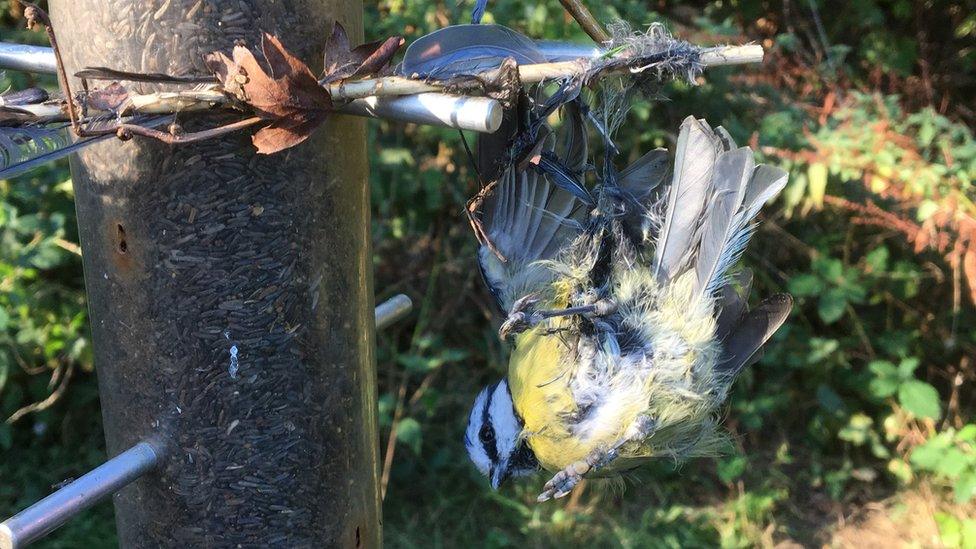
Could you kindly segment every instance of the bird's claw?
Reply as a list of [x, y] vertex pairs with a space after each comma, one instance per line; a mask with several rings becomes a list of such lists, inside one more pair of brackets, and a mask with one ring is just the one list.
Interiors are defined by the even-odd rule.
[[531, 327], [528, 321], [528, 317], [524, 313], [520, 312], [516, 313], [510, 314], [500, 327], [498, 331], [498, 336], [500, 340], [504, 341], [508, 339], [508, 336], [514, 333], [519, 333]]
[[545, 485], [543, 491], [537, 498], [538, 503], [563, 497], [571, 492], [587, 473], [606, 466], [619, 456], [619, 447], [615, 447], [605, 451], [595, 451], [582, 460], [573, 463], [557, 473]]
[[510, 334], [519, 333], [526, 330], [539, 323], [543, 318], [535, 313], [533, 309], [535, 305], [539, 300], [535, 294], [528, 294], [514, 302], [508, 317], [502, 324], [498, 332], [499, 338], [503, 341], [507, 339]]
[[575, 486], [581, 481], [583, 477], [591, 468], [590, 464], [585, 461], [578, 461], [568, 466], [554, 475], [545, 485], [543, 491], [537, 498], [537, 502], [543, 502], [554, 498], [558, 499], [565, 496], [570, 493]]
[[520, 298], [514, 302], [511, 311], [512, 314], [529, 310], [539, 301], [538, 295], [534, 294], [528, 294]]

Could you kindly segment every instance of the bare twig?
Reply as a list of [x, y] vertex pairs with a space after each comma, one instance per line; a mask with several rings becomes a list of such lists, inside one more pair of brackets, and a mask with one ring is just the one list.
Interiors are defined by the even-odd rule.
[[74, 370], [74, 362], [69, 362], [59, 385], [48, 397], [43, 400], [23, 407], [17, 410], [5, 420], [7, 424], [12, 424], [28, 414], [44, 410], [55, 404], [61, 398], [65, 392]]
[[562, 5], [573, 17], [580, 25], [583, 30], [596, 42], [602, 45], [610, 40], [610, 36], [582, 2], [581, 0], [560, 0]]
[[126, 139], [134, 135], [139, 135], [154, 138], [168, 144], [182, 144], [200, 141], [231, 133], [257, 124], [265, 120], [259, 116], [249, 118], [214, 128], [193, 133], [163, 132], [155, 129], [133, 124], [119, 124], [116, 128], [117, 135], [122, 139]]
[[393, 459], [396, 447], [397, 431], [398, 426], [403, 414], [406, 394], [407, 374], [405, 370], [402, 375], [398, 390], [396, 406], [392, 420], [390, 433], [388, 437], [386, 448], [384, 455], [384, 461], [381, 479], [381, 500], [385, 498], [386, 491], [393, 462]]
[[37, 6], [25, 0], [19, 0], [24, 7], [24, 14], [27, 21], [27, 29], [33, 29], [38, 25], [43, 26], [48, 37], [55, 56], [58, 82], [65, 96], [67, 108], [72, 127], [78, 135], [82, 136], [82, 130], [78, 122], [78, 118], [63, 61], [56, 37], [48, 14]]
[[497, 185], [498, 180], [494, 180], [481, 188], [478, 193], [467, 202], [465, 212], [471, 227], [478, 241], [489, 249], [503, 263], [508, 261], [503, 254], [496, 248], [486, 231], [478, 215], [478, 211], [486, 199]]
[[76, 255], [81, 256], [82, 252], [81, 248], [78, 244], [74, 243], [62, 238], [57, 238], [53, 240], [56, 245], [69, 252]]
[[[448, 86], [459, 89], [470, 90], [478, 90], [484, 81], [491, 81], [497, 78], [497, 71], [493, 70], [478, 75], [465, 82], [443, 83], [395, 76], [342, 82], [329, 85], [329, 91], [334, 101], [345, 100], [374, 96], [406, 95], [444, 90]], [[530, 84], [579, 74], [589, 67], [589, 59], [583, 59], [559, 62], [519, 65], [518, 70], [520, 82]], [[751, 45], [710, 48], [702, 51], [700, 59], [701, 66], [710, 67], [761, 62], [764, 54], [762, 45]], [[625, 73], [628, 69], [624, 68], [616, 71]]]

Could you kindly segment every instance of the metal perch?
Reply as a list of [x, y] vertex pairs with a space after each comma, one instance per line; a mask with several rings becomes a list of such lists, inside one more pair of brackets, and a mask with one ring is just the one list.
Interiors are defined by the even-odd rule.
[[[497, 131], [501, 122], [502, 106], [498, 101], [488, 98], [471, 98], [441, 93], [427, 93], [417, 97], [401, 98], [366, 97], [337, 107], [337, 111], [346, 114], [490, 133]], [[205, 89], [131, 96], [134, 111], [147, 113], [178, 112], [206, 109], [226, 101], [226, 97], [216, 89]], [[0, 68], [52, 75], [57, 72], [53, 48], [0, 42]], [[25, 110], [48, 116], [60, 114], [60, 108], [45, 105], [40, 107], [24, 106]]]
[[380, 330], [384, 329], [406, 316], [411, 310], [413, 305], [411, 299], [407, 296], [403, 294], [398, 294], [384, 302], [375, 308], [376, 328]]
[[[337, 101], [350, 101], [337, 107], [338, 112], [348, 114], [491, 133], [497, 131], [501, 122], [502, 105], [491, 98], [461, 96], [443, 93], [443, 85], [416, 79], [393, 76], [337, 83], [329, 86], [330, 95]], [[522, 83], [534, 83], [567, 76], [578, 72], [585, 61], [605, 54], [604, 50], [594, 46], [543, 41], [537, 44], [550, 62], [519, 66], [519, 75]], [[227, 101], [226, 97], [216, 88], [130, 96], [134, 112], [147, 113], [175, 112], [206, 109]], [[6, 68], [53, 74], [56, 66], [52, 49], [0, 42], [0, 68]], [[700, 63], [706, 67], [762, 62], [764, 52], [761, 45], [710, 47], [701, 51]]]
[[47, 47], [0, 42], [0, 68], [47, 74], [56, 74], [56, 64], [53, 50]]
[[159, 445], [148, 441], [143, 441], [108, 461], [11, 518], [0, 524], [0, 549], [15, 549], [23, 547], [47, 534], [62, 525], [74, 516], [122, 488], [157, 466], [161, 452]]

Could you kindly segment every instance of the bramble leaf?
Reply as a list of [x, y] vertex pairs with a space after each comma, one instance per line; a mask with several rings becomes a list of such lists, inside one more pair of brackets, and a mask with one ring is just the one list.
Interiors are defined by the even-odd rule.
[[938, 392], [933, 386], [925, 382], [918, 380], [911, 380], [904, 383], [899, 387], [898, 394], [899, 401], [904, 408], [915, 416], [921, 418], [925, 418], [938, 419], [941, 415], [941, 410]]

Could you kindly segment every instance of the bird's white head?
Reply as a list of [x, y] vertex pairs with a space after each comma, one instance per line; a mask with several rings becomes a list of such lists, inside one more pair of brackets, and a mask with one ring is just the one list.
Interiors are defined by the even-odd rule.
[[521, 437], [522, 422], [516, 413], [507, 381], [502, 380], [483, 389], [476, 399], [471, 411], [465, 434], [465, 443], [469, 456], [481, 473], [489, 477], [492, 487], [496, 489], [508, 478], [529, 475], [538, 469], [538, 463], [533, 452]]

